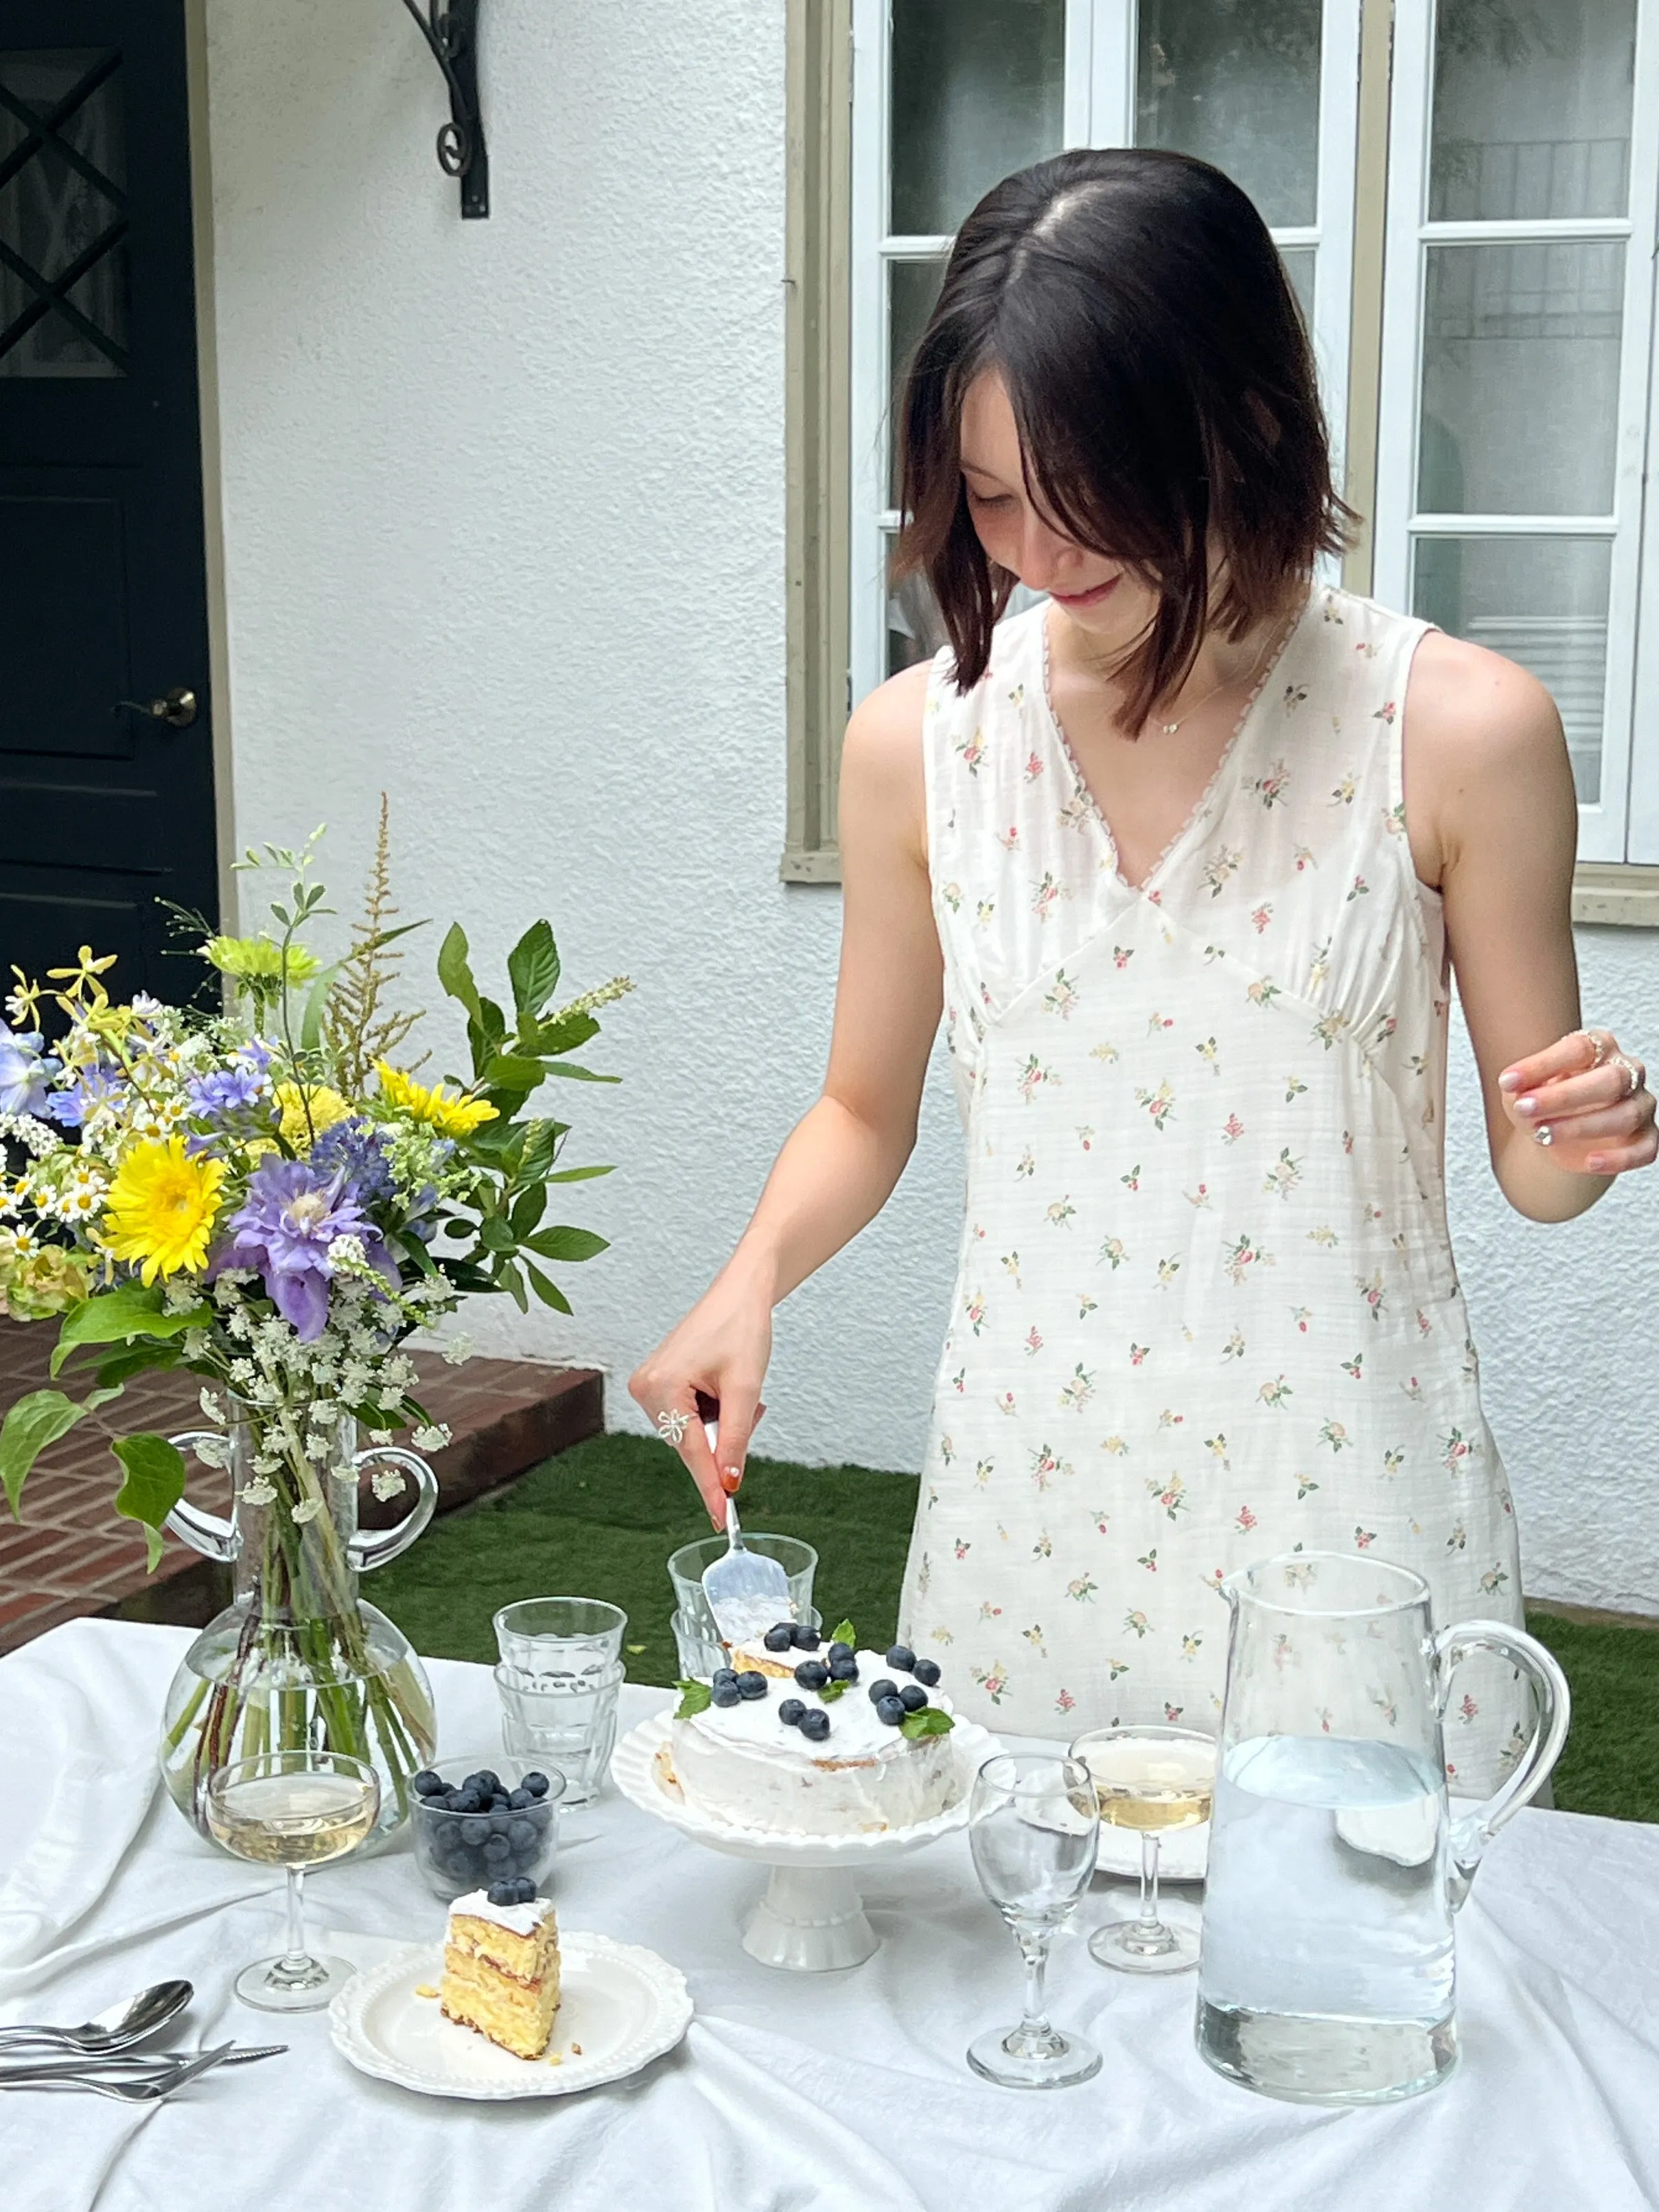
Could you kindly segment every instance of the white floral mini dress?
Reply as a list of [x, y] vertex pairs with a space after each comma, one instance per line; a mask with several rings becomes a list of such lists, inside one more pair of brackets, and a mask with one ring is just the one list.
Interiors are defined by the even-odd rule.
[[[975, 1718], [1050, 1737], [1118, 1722], [1213, 1721], [1223, 1683], [1229, 1609], [1217, 1586], [1237, 1566], [1294, 1548], [1368, 1552], [1425, 1576], [1439, 1626], [1474, 1615], [1520, 1622], [1516, 1531], [1505, 1476], [1486, 1420], [1444, 1217], [1443, 1129], [1449, 989], [1441, 901], [1414, 876], [1402, 801], [1401, 706], [1422, 623], [1318, 586], [1261, 683], [1203, 799], [1141, 887], [1130, 886], [1048, 702], [1045, 606], [1001, 623], [983, 680], [959, 696], [945, 653], [933, 666], [924, 721], [930, 872], [945, 963], [947, 1036], [969, 1146], [965, 1221], [901, 1613], [908, 1641], [948, 1656], [952, 1693]], [[1448, 1767], [1465, 1791], [1491, 1787], [1522, 1742], [1527, 1695], [1507, 1667], [1476, 1660], [1461, 1672], [1447, 1725]]]

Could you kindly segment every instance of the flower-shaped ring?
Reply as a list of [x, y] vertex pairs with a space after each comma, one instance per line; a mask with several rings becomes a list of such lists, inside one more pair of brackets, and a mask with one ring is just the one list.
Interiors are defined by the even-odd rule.
[[678, 1409], [666, 1409], [659, 1413], [656, 1424], [662, 1438], [677, 1449], [683, 1440], [690, 1425], [690, 1414], [684, 1411]]

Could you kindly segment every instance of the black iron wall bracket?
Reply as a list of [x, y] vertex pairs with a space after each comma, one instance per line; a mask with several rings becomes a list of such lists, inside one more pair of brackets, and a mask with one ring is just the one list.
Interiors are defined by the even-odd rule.
[[428, 0], [424, 14], [416, 0], [404, 0], [404, 7], [418, 27], [443, 76], [450, 98], [451, 118], [439, 131], [436, 143], [437, 159], [444, 172], [459, 180], [461, 216], [476, 220], [489, 214], [488, 154], [479, 105], [477, 60], [477, 21], [482, 0]]

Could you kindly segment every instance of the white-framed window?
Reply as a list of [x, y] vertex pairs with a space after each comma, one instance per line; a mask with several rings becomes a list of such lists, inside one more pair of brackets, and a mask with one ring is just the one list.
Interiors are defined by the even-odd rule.
[[[895, 381], [932, 306], [956, 226], [981, 192], [1006, 171], [1072, 144], [1165, 144], [1214, 161], [1251, 192], [1267, 221], [1307, 313], [1340, 465], [1351, 433], [1358, 467], [1346, 489], [1371, 521], [1350, 580], [1534, 667], [1560, 703], [1579, 787], [1584, 860], [1659, 864], [1659, 521], [1642, 507], [1655, 407], [1654, 277], [1659, 189], [1659, 0], [825, 0], [849, 8], [853, 52], [848, 236], [848, 704], [939, 641], [936, 616], [916, 586], [889, 593], [887, 560], [898, 525], [891, 432]], [[1356, 292], [1355, 246], [1386, 191], [1386, 222]], [[1387, 112], [1362, 154], [1358, 118]]]

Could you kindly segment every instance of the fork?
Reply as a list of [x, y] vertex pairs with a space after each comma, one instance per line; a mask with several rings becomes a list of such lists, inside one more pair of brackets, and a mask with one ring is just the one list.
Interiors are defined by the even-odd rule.
[[233, 2042], [196, 2055], [168, 2054], [166, 2063], [146, 2059], [96, 2067], [46, 2063], [0, 2072], [0, 2088], [55, 2089], [83, 2088], [131, 2104], [147, 2104], [164, 2100], [190, 2081], [220, 2064], [245, 2063], [283, 2052], [289, 2046], [265, 2046], [239, 2050]]

